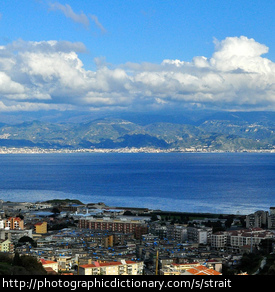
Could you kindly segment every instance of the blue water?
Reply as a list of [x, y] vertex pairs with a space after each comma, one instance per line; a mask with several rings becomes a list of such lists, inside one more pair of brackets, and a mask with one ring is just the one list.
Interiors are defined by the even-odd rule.
[[141, 153], [124, 154], [120, 153], [79, 153], [77, 154], [18, 154], [0, 155], [0, 199], [15, 201], [36, 201], [57, 198], [65, 198], [78, 199], [85, 203], [103, 202], [110, 206], [121, 206], [144, 207], [163, 210], [189, 212], [233, 213], [248, 214], [257, 210], [269, 210], [269, 206], [275, 206], [275, 154], [252, 153], [159, 153], [155, 154]]

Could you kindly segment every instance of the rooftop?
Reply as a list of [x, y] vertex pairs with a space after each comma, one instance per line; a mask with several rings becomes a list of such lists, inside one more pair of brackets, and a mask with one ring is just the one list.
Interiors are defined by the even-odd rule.
[[188, 273], [194, 275], [221, 275], [221, 273], [213, 269], [210, 269], [202, 265], [201, 265], [194, 267], [187, 270]]

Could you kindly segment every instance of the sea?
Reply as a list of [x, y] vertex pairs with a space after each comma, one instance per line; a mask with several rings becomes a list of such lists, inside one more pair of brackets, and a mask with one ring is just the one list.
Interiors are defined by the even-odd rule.
[[155, 210], [204, 213], [243, 214], [249, 214], [258, 210], [269, 211], [269, 207], [275, 207], [275, 154], [269, 153], [46, 153], [40, 154], [0, 154], [0, 199], [5, 201], [24, 202], [34, 202], [52, 199], [77, 199], [85, 203], [95, 203], [102, 202], [109, 206], [147, 208]]

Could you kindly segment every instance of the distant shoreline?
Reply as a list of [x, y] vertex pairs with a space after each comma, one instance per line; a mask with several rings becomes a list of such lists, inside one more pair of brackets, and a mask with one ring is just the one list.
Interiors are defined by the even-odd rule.
[[213, 150], [205, 149], [200, 149], [182, 148], [178, 149], [174, 148], [170, 149], [161, 149], [148, 147], [136, 148], [125, 148], [107, 149], [95, 148], [91, 149], [87, 148], [75, 149], [54, 149], [34, 148], [20, 147], [16, 148], [14, 147], [10, 148], [6, 147], [0, 147], [0, 154], [34, 154], [61, 153], [59, 154], [66, 153], [275, 153], [275, 149], [267, 149], [257, 150], [247, 149], [243, 149], [236, 151]]

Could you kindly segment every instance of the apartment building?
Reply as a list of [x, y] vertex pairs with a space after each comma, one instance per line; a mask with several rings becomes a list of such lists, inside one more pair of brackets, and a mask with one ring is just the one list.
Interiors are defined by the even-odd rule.
[[47, 232], [47, 222], [40, 222], [38, 223], [37, 223], [33, 226], [35, 226], [35, 232], [38, 234], [46, 234]]
[[227, 232], [225, 232], [219, 231], [221, 232], [217, 232], [211, 235], [211, 247], [215, 248], [216, 249], [222, 249], [226, 247], [227, 245], [227, 240], [228, 236], [229, 236]]
[[270, 214], [272, 215], [268, 216], [267, 223], [268, 229], [275, 229], [275, 214]]
[[246, 218], [246, 228], [258, 227], [262, 228], [261, 227], [267, 226], [267, 224], [268, 220], [267, 220], [269, 215], [267, 211], [256, 211], [255, 213], [247, 215]]
[[88, 218], [81, 218], [79, 221], [79, 228], [85, 228], [95, 230], [106, 230], [114, 232], [130, 233], [134, 233], [135, 234], [135, 238], [140, 239], [142, 235], [148, 233], [148, 229], [147, 224], [144, 223], [144, 221], [140, 220], [122, 219], [118, 218], [114, 218], [114, 219], [109, 217], [99, 218], [90, 217]]
[[211, 235], [211, 247], [218, 249], [230, 248], [231, 249], [238, 250], [243, 247], [248, 246], [258, 246], [263, 239], [270, 238], [274, 238], [274, 234], [270, 231], [259, 228], [254, 228], [250, 229], [246, 229], [231, 231], [218, 232], [216, 233]]
[[270, 211], [269, 213], [266, 211], [257, 211], [254, 213], [250, 214], [246, 216], [246, 228], [260, 227], [261, 228], [275, 229], [275, 207], [270, 207]]
[[14, 230], [23, 230], [24, 228], [24, 220], [19, 217], [8, 217], [10, 218], [4, 219], [4, 228]]
[[8, 239], [5, 240], [1, 239], [0, 240], [0, 252], [14, 252], [14, 246], [12, 242]]
[[95, 261], [90, 264], [84, 265], [80, 265], [79, 268], [79, 274], [82, 275], [142, 275], [143, 273], [143, 267], [144, 263], [142, 262], [129, 261], [121, 260], [122, 261], [106, 262], [101, 262]]
[[183, 225], [177, 224], [172, 225], [168, 226], [167, 231], [167, 236], [169, 239], [173, 239], [179, 242], [186, 242], [188, 239], [187, 227], [186, 227]]
[[201, 244], [206, 244], [210, 243], [211, 239], [212, 232], [212, 228], [210, 227], [187, 227], [187, 236], [189, 241]]

